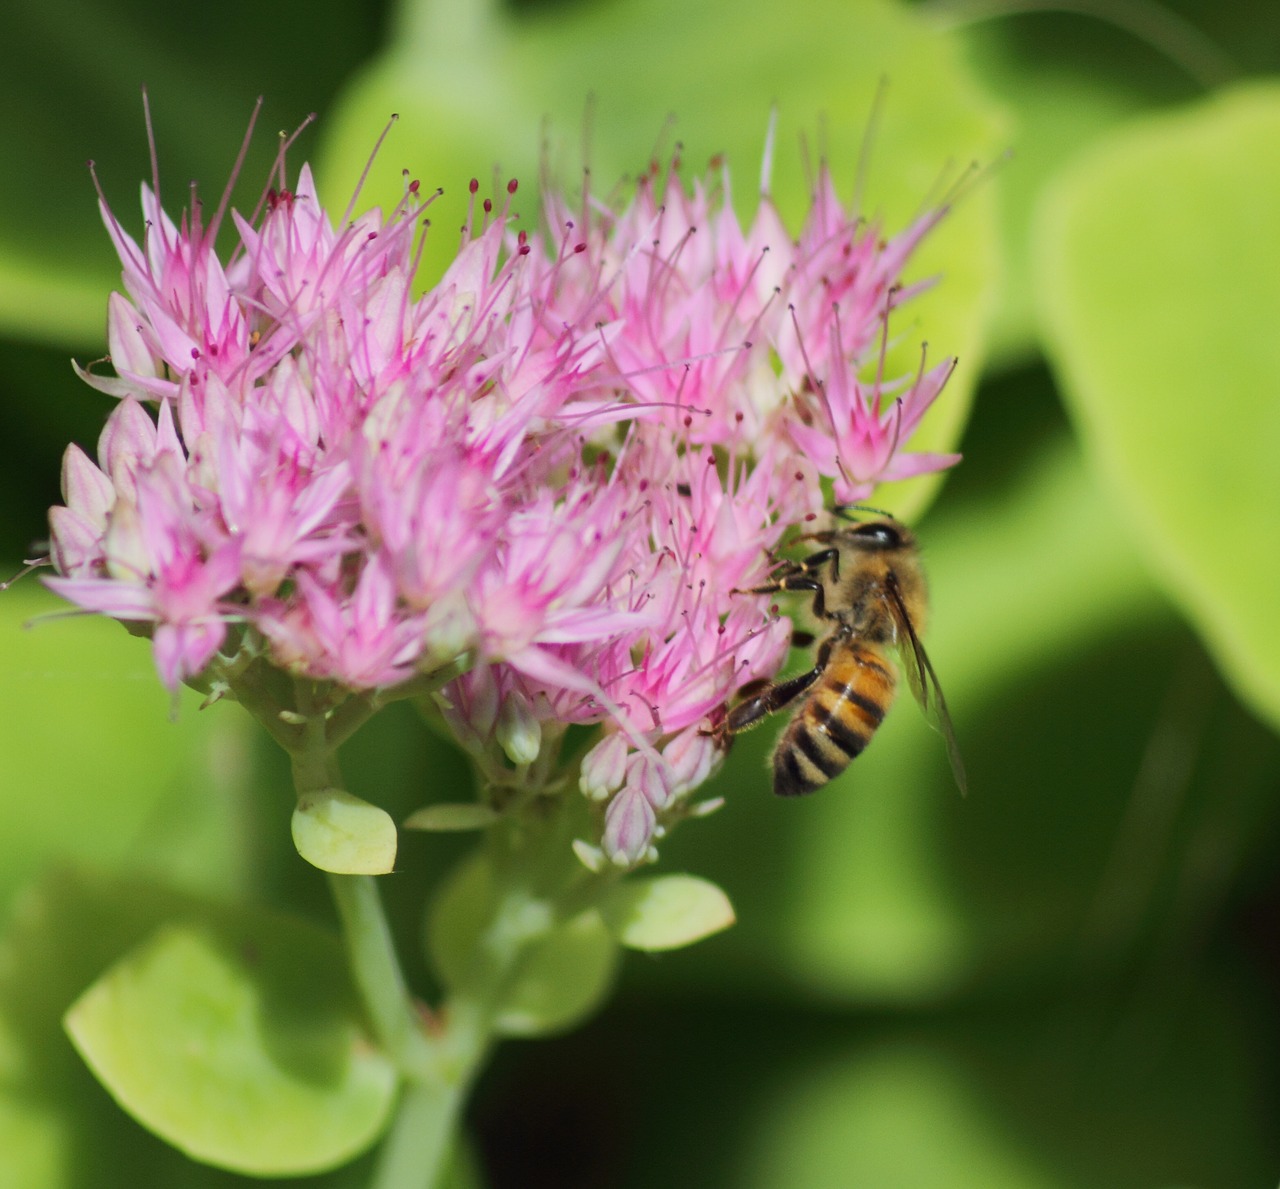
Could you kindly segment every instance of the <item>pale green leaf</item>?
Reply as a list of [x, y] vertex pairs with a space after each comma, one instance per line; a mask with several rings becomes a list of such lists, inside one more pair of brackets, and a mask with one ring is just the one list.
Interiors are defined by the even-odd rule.
[[412, 813], [403, 823], [403, 828], [433, 832], [448, 832], [477, 830], [489, 827], [498, 820], [498, 813], [488, 805], [478, 802], [462, 802], [458, 803], [439, 803], [426, 806]]
[[587, 911], [572, 920], [557, 926], [543, 938], [533, 944], [518, 965], [516, 973], [502, 995], [495, 1019], [495, 1030], [506, 1036], [535, 1037], [565, 1031], [583, 1021], [601, 1006], [610, 991], [617, 965], [618, 947], [596, 911]]
[[859, 1052], [855, 1061], [838, 1055], [826, 1062], [815, 1061], [803, 1074], [772, 1085], [771, 1110], [750, 1131], [741, 1163], [743, 1176], [738, 1183], [749, 1189], [768, 1189], [781, 1185], [803, 1185], [807, 1189], [846, 1189], [850, 1186], [981, 1186], [985, 1189], [1052, 1189], [1056, 1183], [1043, 1163], [1012, 1138], [978, 1095], [954, 1056], [922, 1045], [900, 1044]]
[[341, 789], [329, 788], [300, 796], [291, 823], [293, 841], [300, 855], [319, 869], [338, 874], [384, 874], [393, 871], [397, 847], [397, 834], [393, 819], [383, 810]]
[[65, 1024], [79, 1052], [118, 1102], [141, 1123], [196, 1160], [258, 1176], [301, 1175], [336, 1166], [354, 1157], [381, 1134], [398, 1087], [395, 1069], [363, 1036], [348, 989], [329, 972], [343, 970], [343, 951], [333, 938], [295, 922], [245, 923], [239, 931], [214, 931], [205, 927], [166, 927], [110, 968], [69, 1010]]
[[68, 1158], [68, 1118], [53, 1104], [32, 1098], [24, 1100], [20, 1091], [0, 1087], [0, 1184], [30, 1187], [34, 1189], [57, 1189], [74, 1184]]
[[611, 988], [617, 960], [617, 946], [594, 910], [589, 910], [566, 922], [557, 922], [551, 904], [512, 889], [500, 890], [488, 858], [479, 855], [459, 865], [445, 882], [428, 916], [427, 948], [444, 984], [452, 991], [495, 999], [495, 1027], [502, 1034], [529, 1037], [567, 1030], [597, 1009]]
[[439, 976], [447, 987], [457, 987], [465, 983], [476, 960], [481, 939], [495, 909], [496, 899], [492, 864], [484, 854], [477, 854], [459, 864], [446, 876], [426, 917], [426, 949]]
[[130, 870], [181, 876], [185, 881], [231, 893], [241, 868], [238, 846], [242, 840], [234, 819], [246, 774], [245, 745], [249, 725], [235, 707], [221, 706], [198, 712], [199, 696], [185, 689], [176, 701], [159, 683], [148, 642], [129, 635], [119, 624], [98, 616], [64, 615], [67, 606], [31, 578], [0, 594], [0, 884], [0, 904], [50, 861], [85, 861], [105, 869], [126, 862]]
[[1005, 103], [1011, 115], [1008, 145], [1012, 155], [998, 167], [998, 184], [1001, 196], [999, 218], [1004, 248], [1000, 298], [990, 330], [991, 363], [996, 367], [1014, 367], [1037, 357], [1039, 349], [1031, 271], [1032, 213], [1045, 186], [1082, 147], [1153, 102], [1134, 88], [1131, 78], [1119, 73], [1101, 77], [1095, 60], [1066, 54], [1053, 56], [1028, 50], [1025, 29], [1012, 29], [1008, 21], [980, 21], [956, 31], [967, 48], [967, 59], [984, 84]]
[[1275, 548], [1280, 490], [1280, 338], [1275, 331], [1280, 298], [1280, 86], [1261, 84], [1236, 90], [1174, 115], [1142, 121], [1098, 146], [1048, 192], [1040, 223], [1038, 270], [1040, 303], [1060, 384], [1080, 425], [1084, 441], [1144, 559], [1199, 632], [1237, 692], [1273, 725], [1280, 725], [1280, 553]]
[[684, 947], [727, 928], [735, 922], [733, 909], [724, 891], [710, 881], [689, 875], [675, 874], [645, 878], [632, 878], [610, 888], [601, 903], [600, 912], [607, 927], [619, 943], [629, 948], [644, 951], [659, 951]]

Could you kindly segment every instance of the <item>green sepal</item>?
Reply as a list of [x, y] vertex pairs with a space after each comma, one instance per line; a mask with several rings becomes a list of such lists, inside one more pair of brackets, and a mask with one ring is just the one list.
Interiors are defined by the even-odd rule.
[[337, 874], [384, 874], [393, 871], [397, 847], [397, 834], [394, 821], [384, 810], [341, 789], [327, 788], [299, 796], [291, 825], [293, 841], [300, 855], [319, 869]]
[[735, 923], [735, 914], [726, 893], [714, 883], [694, 876], [675, 874], [625, 881], [610, 888], [601, 901], [600, 914], [607, 929], [617, 942], [628, 948], [644, 951], [660, 951], [685, 947], [725, 929]]
[[81, 1056], [119, 1104], [144, 1126], [195, 1160], [255, 1176], [298, 1176], [344, 1164], [368, 1147], [384, 1131], [395, 1097], [399, 1077], [389, 1060], [371, 1045], [360, 1024], [358, 1009], [346, 980], [344, 952], [335, 937], [304, 923], [266, 914], [165, 926], [114, 964], [83, 993], [66, 1014], [64, 1025]]

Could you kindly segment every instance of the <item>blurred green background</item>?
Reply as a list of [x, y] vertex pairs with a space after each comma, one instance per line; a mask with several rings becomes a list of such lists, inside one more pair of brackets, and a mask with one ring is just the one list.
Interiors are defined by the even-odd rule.
[[[8, 573], [38, 549], [66, 441], [92, 446], [110, 406], [69, 370], [105, 353], [105, 296], [119, 279], [84, 162], [92, 157], [109, 202], [136, 235], [138, 182], [150, 174], [139, 89], [149, 87], [167, 208], [176, 212], [192, 178], [214, 205], [258, 94], [266, 106], [236, 199], [252, 208], [279, 130], [319, 113], [290, 160], [315, 162], [326, 201], [341, 210], [392, 111], [400, 116], [368, 180], [369, 201], [397, 194], [401, 168], [446, 191], [435, 226], [457, 225], [467, 178], [518, 175], [530, 220], [541, 153], [571, 183], [585, 153], [601, 190], [681, 142], [689, 173], [727, 151], [742, 211], [751, 210], [770, 107], [780, 111], [774, 193], [794, 221], [803, 204], [802, 134], [849, 194], [874, 94], [888, 80], [868, 177], [868, 206], [898, 228], [971, 160], [990, 166], [916, 264], [944, 282], [911, 312], [936, 355], [959, 353], [960, 369], [926, 435], [962, 446], [966, 461], [944, 485], [886, 495], [919, 518], [936, 601], [930, 644], [970, 770], [970, 797], [955, 795], [941, 745], [910, 708], [892, 715], [872, 750], [829, 790], [795, 805], [768, 796], [763, 763], [770, 731], [744, 737], [719, 781], [727, 808], [673, 836], [662, 866], [716, 878], [736, 902], [738, 926], [686, 953], [628, 960], [616, 999], [595, 1022], [559, 1040], [506, 1044], [481, 1084], [469, 1118], [481, 1184], [493, 1187], [1186, 1187], [1272, 1186], [1280, 1176], [1280, 822], [1280, 335], [1280, 8], [1249, 3], [901, 6], [855, 0], [681, 4], [673, 0], [527, 0], [506, 5], [298, 0], [162, 8], [144, 0], [18, 0], [0, 48], [0, 451], [0, 556]], [[42, 617], [55, 606], [30, 578], [0, 599], [0, 1184], [39, 1188], [240, 1183], [164, 1147], [120, 1112], [72, 1053], [57, 1021], [74, 996], [146, 928], [155, 904], [119, 875], [331, 919], [323, 880], [292, 852], [288, 771], [230, 707], [169, 706], [143, 644], [104, 621]], [[343, 754], [352, 789], [399, 815], [467, 785], [465, 765], [403, 712], [375, 722]], [[411, 835], [385, 888], [415, 984], [432, 988], [418, 940], [422, 900], [466, 843]], [[362, 1185], [368, 1161], [302, 1184]], [[428, 246], [437, 269], [455, 243], [444, 230]]]

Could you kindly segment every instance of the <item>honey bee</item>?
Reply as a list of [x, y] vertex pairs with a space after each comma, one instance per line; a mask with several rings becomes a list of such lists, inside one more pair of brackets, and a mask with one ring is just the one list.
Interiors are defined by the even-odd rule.
[[927, 593], [917, 542], [907, 527], [884, 515], [874, 519], [803, 537], [828, 546], [801, 561], [784, 564], [770, 583], [743, 593], [812, 592], [812, 614], [832, 627], [818, 647], [814, 666], [807, 672], [748, 691], [748, 697], [730, 710], [713, 733], [724, 739], [748, 729], [804, 696], [804, 700], [779, 738], [772, 759], [774, 793], [784, 797], [812, 793], [840, 774], [870, 741], [895, 698], [896, 676], [887, 652], [894, 648], [908, 685], [927, 716], [944, 737], [954, 777], [962, 793], [967, 792], [967, 780], [943, 694], [920, 638], [927, 613]]

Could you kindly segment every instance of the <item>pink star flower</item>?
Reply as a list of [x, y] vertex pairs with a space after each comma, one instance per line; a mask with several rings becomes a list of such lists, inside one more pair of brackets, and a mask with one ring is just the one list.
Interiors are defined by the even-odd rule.
[[[663, 181], [651, 170], [616, 208], [587, 193], [576, 216], [562, 196], [546, 195], [547, 233], [531, 234], [512, 212], [514, 182], [500, 202], [475, 204], [458, 256], [437, 285], [417, 293], [415, 238], [424, 203], [414, 182], [391, 213], [329, 214], [305, 166], [290, 190], [282, 161], [257, 217], [219, 211], [205, 228], [198, 203], [175, 223], [162, 210], [153, 185], [142, 190], [147, 233], [139, 245], [103, 203], [104, 220], [121, 259], [124, 292], [110, 298], [108, 328], [114, 376], [81, 374], [119, 402], [99, 441], [97, 463], [73, 445], [63, 461], [63, 505], [51, 511], [53, 587], [79, 606], [150, 628], [157, 667], [168, 687], [214, 675], [233, 686], [259, 659], [342, 692], [391, 690], [435, 678], [440, 712], [492, 787], [541, 779], [570, 725], [601, 728], [577, 775], [599, 815], [601, 861], [639, 863], [723, 757], [707, 726], [745, 682], [775, 675], [785, 660], [792, 627], [748, 588], [763, 584], [788, 530], [822, 512], [824, 479], [843, 503], [866, 498], [876, 483], [950, 465], [955, 456], [907, 453], [906, 443], [950, 374], [949, 360], [904, 381], [883, 381], [874, 365], [890, 311], [911, 295], [899, 273], [939, 210], [887, 241], [840, 204], [824, 169], [800, 236], [791, 239], [767, 194], [745, 227], [728, 204], [728, 168], [686, 189], [675, 165]], [[240, 240], [224, 259], [214, 252], [215, 232], [226, 221]]]

